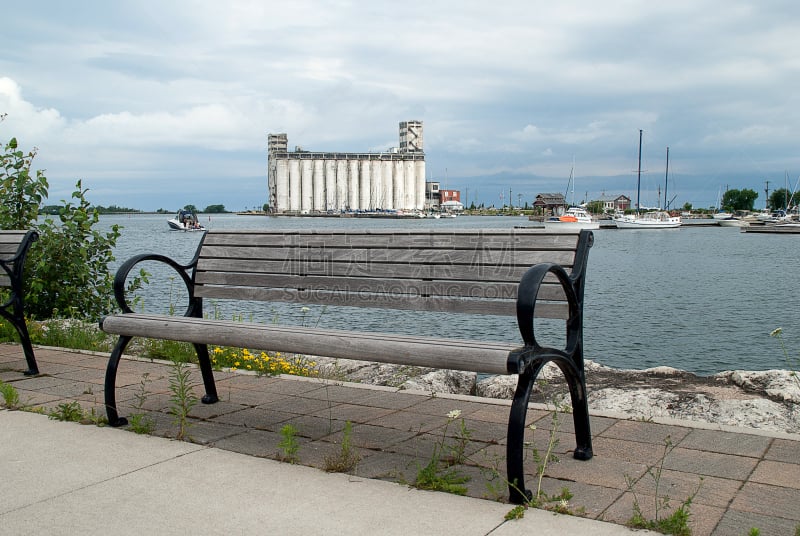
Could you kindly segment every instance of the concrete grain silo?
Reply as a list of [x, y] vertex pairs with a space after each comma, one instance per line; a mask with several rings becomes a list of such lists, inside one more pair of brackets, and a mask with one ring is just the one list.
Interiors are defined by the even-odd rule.
[[399, 147], [378, 153], [336, 153], [309, 151], [296, 146], [295, 151], [288, 151], [287, 134], [270, 134], [268, 144], [268, 189], [270, 211], [275, 214], [320, 214], [385, 210], [419, 211], [425, 207], [425, 167], [421, 121], [407, 121], [399, 123]]

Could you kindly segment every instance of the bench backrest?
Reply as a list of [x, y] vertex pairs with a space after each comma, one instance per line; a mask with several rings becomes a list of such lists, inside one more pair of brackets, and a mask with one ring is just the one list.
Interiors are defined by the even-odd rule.
[[[255, 231], [211, 230], [205, 235], [199, 249], [195, 277], [195, 295], [203, 298], [270, 301], [501, 315], [514, 315], [518, 283], [528, 268], [540, 262], [556, 263], [573, 270], [582, 295], [586, 258], [593, 239], [588, 230], [577, 234], [557, 234], [525, 229], [512, 230], [317, 231]], [[540, 292], [537, 316], [567, 319], [568, 310], [562, 289], [553, 278]]]
[[20, 278], [22, 271], [23, 265], [27, 251], [31, 243], [38, 238], [38, 234], [34, 231], [18, 230], [0, 230], [0, 287], [12, 287], [12, 277]]

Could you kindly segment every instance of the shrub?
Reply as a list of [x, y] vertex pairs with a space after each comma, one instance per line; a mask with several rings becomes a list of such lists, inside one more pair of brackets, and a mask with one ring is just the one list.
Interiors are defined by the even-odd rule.
[[107, 265], [114, 260], [112, 251], [120, 234], [120, 227], [115, 225], [105, 234], [94, 227], [99, 221], [99, 213], [91, 208], [79, 179], [70, 202], [62, 201], [63, 206], [59, 207], [57, 220], [50, 217], [39, 224], [38, 218], [49, 191], [49, 185], [42, 170], [32, 173], [33, 161], [37, 153], [37, 148], [25, 154], [20, 148], [16, 138], [11, 138], [0, 154], [0, 197], [4, 200], [0, 208], [0, 229], [37, 229], [41, 238], [29, 251], [26, 267], [26, 312], [30, 317], [41, 320], [56, 317], [80, 317], [95, 320], [113, 309], [113, 278]]

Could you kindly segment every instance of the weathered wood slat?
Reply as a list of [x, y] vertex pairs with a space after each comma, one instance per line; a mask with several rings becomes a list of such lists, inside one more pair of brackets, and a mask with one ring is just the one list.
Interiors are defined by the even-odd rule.
[[260, 261], [229, 259], [199, 259], [197, 271], [278, 274], [334, 276], [446, 280], [493, 282], [518, 282], [531, 265], [521, 266], [487, 266], [473, 267], [465, 265], [450, 265], [428, 264], [404, 265], [381, 263], [366, 263], [362, 265], [351, 263], [317, 262], [287, 263], [279, 261]]
[[566, 234], [549, 234], [536, 231], [514, 230], [516, 231], [454, 231], [450, 232], [434, 231], [405, 232], [401, 231], [331, 232], [296, 231], [275, 231], [271, 232], [259, 231], [215, 231], [206, 236], [205, 245], [232, 245], [249, 246], [356, 248], [363, 247], [372, 248], [376, 247], [396, 249], [439, 248], [466, 249], [503, 247], [521, 249], [564, 250], [574, 250], [577, 240], [576, 235]]
[[[320, 276], [305, 276], [274, 274], [256, 274], [232, 272], [199, 272], [195, 278], [199, 288], [207, 286], [224, 287], [247, 287], [280, 289], [284, 288], [300, 290], [311, 289], [344, 293], [370, 293], [401, 294], [415, 296], [438, 296], [461, 297], [480, 299], [493, 299], [516, 300], [518, 283], [495, 283], [464, 281], [436, 281], [409, 279], [328, 277]], [[564, 301], [565, 297], [561, 286], [553, 283], [543, 285], [539, 294], [539, 299]]]
[[107, 317], [101, 326], [106, 333], [158, 338], [198, 343], [295, 353], [304, 355], [354, 359], [393, 363], [402, 362], [410, 365], [497, 374], [507, 374], [507, 359], [514, 345], [481, 341], [468, 341], [448, 339], [428, 339], [412, 336], [333, 330], [263, 324], [248, 324], [226, 321], [138, 314], [137, 313]]
[[4, 274], [6, 273], [2, 271], [0, 271], [0, 287], [6, 288], [11, 286], [11, 281], [8, 275]]
[[202, 249], [201, 259], [234, 259], [250, 261], [270, 260], [288, 263], [299, 263], [318, 262], [333, 263], [342, 262], [360, 265], [382, 263], [397, 265], [416, 265], [425, 264], [481, 266], [522, 266], [529, 267], [534, 264], [547, 261], [571, 264], [574, 255], [572, 251], [512, 250], [499, 249], [495, 250], [407, 249], [327, 248], [258, 248], [250, 246], [230, 246], [224, 247], [207, 245]]

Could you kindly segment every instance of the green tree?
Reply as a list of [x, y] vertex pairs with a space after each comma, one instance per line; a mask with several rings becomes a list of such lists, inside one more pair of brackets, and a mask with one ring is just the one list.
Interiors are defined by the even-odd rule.
[[768, 200], [768, 205], [771, 210], [785, 209], [798, 203], [798, 194], [793, 195], [787, 188], [779, 188], [771, 193]]
[[206, 207], [203, 211], [203, 213], [224, 213], [228, 212], [225, 209], [224, 205], [220, 204], [216, 204], [214, 205], [210, 205]]
[[586, 207], [587, 211], [593, 214], [600, 214], [604, 213], [604, 205], [603, 201], [592, 201], [588, 203]]
[[97, 211], [91, 210], [79, 179], [72, 197], [75, 203], [63, 201], [58, 211], [58, 222], [51, 218], [38, 222], [43, 201], [47, 198], [49, 186], [43, 171], [30, 172], [36, 150], [24, 154], [18, 147], [16, 139], [12, 137], [1, 155], [0, 196], [4, 201], [0, 209], [0, 229], [37, 229], [41, 238], [30, 249], [26, 266], [26, 313], [34, 318], [43, 319], [59, 316], [96, 319], [113, 309], [113, 279], [107, 266], [114, 258], [112, 252], [120, 233], [119, 226], [115, 225], [105, 234], [93, 228], [100, 221]]
[[683, 210], [688, 212], [692, 210], [692, 204], [688, 202], [686, 202], [683, 206], [682, 208]]
[[199, 212], [196, 206], [192, 204], [188, 204], [183, 207], [183, 210], [189, 211], [193, 213], [197, 213]]
[[723, 208], [730, 211], [745, 210], [749, 211], [753, 210], [755, 201], [758, 197], [758, 193], [751, 189], [744, 189], [740, 190], [736, 189], [731, 189], [724, 192], [721, 203], [722, 207]]

